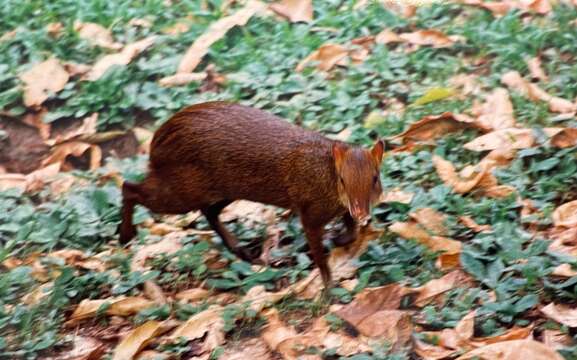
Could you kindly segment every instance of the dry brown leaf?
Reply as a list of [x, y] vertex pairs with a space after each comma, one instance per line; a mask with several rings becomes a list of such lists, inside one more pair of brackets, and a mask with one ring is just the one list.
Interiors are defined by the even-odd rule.
[[22, 302], [27, 305], [34, 305], [38, 303], [49, 295], [53, 287], [53, 282], [47, 282], [37, 287], [32, 291], [28, 293], [22, 297]]
[[421, 120], [411, 124], [407, 130], [400, 134], [395, 136], [395, 138], [401, 138], [404, 144], [415, 141], [427, 141], [436, 139], [450, 133], [462, 130], [468, 128], [479, 128], [474, 122], [474, 120], [467, 117], [466, 115], [456, 114], [446, 112], [439, 115], [431, 115], [423, 117]]
[[527, 65], [530, 73], [532, 77], [539, 80], [544, 82], [548, 82], [548, 78], [543, 69], [541, 61], [539, 57], [533, 57], [526, 60]]
[[98, 360], [102, 358], [106, 350], [105, 344], [95, 338], [82, 336], [74, 336], [72, 340], [72, 349], [68, 349], [52, 357], [42, 357], [46, 360]]
[[406, 239], [412, 239], [424, 245], [433, 251], [440, 251], [446, 254], [457, 254], [461, 252], [462, 245], [461, 242], [444, 237], [431, 235], [428, 231], [416, 222], [395, 222], [389, 226], [389, 230]]
[[362, 321], [370, 317], [376, 313], [383, 310], [395, 310], [399, 308], [402, 298], [406, 295], [414, 293], [415, 290], [404, 287], [398, 284], [391, 284], [385, 286], [373, 288], [367, 288], [355, 296], [355, 299], [350, 303], [344, 306], [339, 310], [335, 312], [338, 316], [345, 320], [355, 327], [359, 325]]
[[375, 43], [380, 44], [397, 43], [405, 41], [396, 33], [388, 29], [384, 29], [379, 33], [375, 36]]
[[256, 224], [273, 224], [276, 218], [275, 212], [273, 208], [264, 204], [245, 200], [239, 200], [231, 204], [224, 209], [219, 217], [222, 222], [230, 222], [238, 219], [243, 221], [248, 226]]
[[480, 225], [475, 222], [474, 219], [469, 216], [459, 216], [459, 221], [464, 225], [475, 232], [491, 232], [493, 228], [489, 225]]
[[569, 347], [573, 346], [574, 344], [573, 338], [569, 335], [559, 330], [555, 330], [545, 329], [542, 334], [543, 342], [545, 345], [555, 350], [560, 350]]
[[181, 240], [186, 236], [186, 232], [181, 231], [179, 232], [173, 232], [167, 235], [159, 242], [152, 244], [146, 245], [137, 250], [132, 259], [131, 266], [131, 271], [143, 271], [147, 269], [145, 263], [147, 259], [160, 255], [170, 255], [182, 248]]
[[577, 276], [577, 271], [573, 269], [573, 268], [570, 264], [566, 263], [558, 265], [551, 274], [552, 275], [561, 277], [565, 277], [569, 278], [570, 277]]
[[457, 74], [449, 79], [449, 83], [450, 87], [455, 88], [462, 88], [461, 95], [465, 96], [473, 94], [474, 95], [480, 93], [481, 89], [481, 85], [479, 84], [478, 75], [474, 74]]
[[381, 203], [396, 202], [406, 204], [410, 204], [415, 194], [411, 193], [405, 192], [399, 189], [394, 189], [390, 191], [384, 191], [381, 195], [379, 200]]
[[461, 287], [469, 281], [470, 277], [460, 270], [455, 270], [438, 279], [431, 280], [423, 286], [412, 289], [413, 291], [417, 292], [417, 296], [414, 301], [415, 305], [422, 307], [429, 303], [438, 296], [456, 287]]
[[516, 90], [534, 101], [539, 100], [549, 103], [549, 109], [554, 112], [565, 113], [571, 113], [577, 111], [577, 106], [573, 103], [571, 101], [550, 95], [540, 88], [535, 84], [529, 82], [521, 77], [521, 75], [516, 71], [511, 71], [502, 75], [501, 82], [510, 88]]
[[169, 338], [174, 341], [183, 338], [190, 341], [195, 339], [204, 338], [202, 349], [203, 353], [211, 352], [215, 348], [223, 344], [225, 340], [225, 335], [223, 329], [225, 324], [221, 316], [224, 308], [218, 305], [212, 305], [207, 309], [191, 317], [184, 323], [178, 327], [170, 334]]
[[107, 71], [110, 67], [117, 65], [123, 66], [128, 64], [141, 53], [154, 44], [156, 37], [152, 36], [127, 45], [118, 53], [107, 55], [101, 58], [95, 63], [93, 67], [86, 75], [86, 79], [90, 81], [95, 81], [101, 78]]
[[452, 163], [438, 156], [434, 155], [432, 160], [437, 173], [443, 182], [450, 187], [454, 189], [455, 192], [460, 193], [466, 193], [471, 191], [475, 188], [486, 178], [491, 176], [488, 166], [482, 166], [480, 170], [469, 177], [462, 179], [457, 173]]
[[144, 282], [143, 287], [143, 294], [149, 299], [153, 301], [157, 304], [166, 304], [168, 301], [161, 287], [154, 282], [149, 280]]
[[211, 293], [207, 290], [199, 288], [193, 288], [195, 289], [190, 289], [181, 291], [175, 295], [175, 299], [180, 301], [187, 302], [194, 302], [201, 301], [209, 297]]
[[287, 19], [292, 22], [312, 22], [313, 18], [313, 4], [312, 0], [283, 0], [269, 5], [269, 8], [279, 15]]
[[490, 130], [497, 130], [515, 127], [516, 123], [514, 116], [514, 110], [507, 90], [503, 88], [497, 88], [492, 93], [487, 96], [486, 101], [480, 108], [481, 112], [476, 121], [481, 127]]
[[476, 347], [480, 347], [488, 345], [505, 341], [527, 339], [531, 338], [532, 326], [526, 327], [514, 327], [501, 334], [493, 336], [478, 338], [473, 338], [468, 342], [470, 346]]
[[554, 320], [562, 324], [572, 328], [577, 327], [577, 308], [572, 308], [563, 304], [559, 304], [551, 303], [541, 309], [541, 312], [549, 318]]
[[82, 138], [90, 136], [96, 134], [97, 131], [98, 113], [94, 113], [82, 120], [82, 122], [79, 126], [72, 129], [62, 134], [57, 135], [54, 139], [50, 139], [47, 143], [52, 146], [56, 145], [72, 140], [77, 140], [82, 141]]
[[165, 77], [159, 80], [159, 84], [164, 87], [182, 86], [192, 82], [205, 80], [207, 78], [207, 74], [203, 72], [204, 73], [177, 73], [177, 74]]
[[272, 360], [272, 355], [265, 342], [257, 337], [252, 339], [245, 340], [231, 348], [226, 349], [225, 351], [219, 359], [220, 360], [244, 360], [248, 359], [255, 360]]
[[219, 40], [231, 29], [236, 26], [244, 26], [250, 19], [255, 14], [264, 10], [266, 5], [259, 1], [249, 0], [244, 7], [233, 14], [223, 18], [210, 25], [207, 31], [195, 40], [183, 57], [179, 64], [177, 73], [192, 73], [200, 63], [212, 44]]
[[74, 249], [63, 249], [48, 253], [45, 257], [59, 258], [65, 261], [66, 264], [80, 268], [102, 272], [106, 270], [104, 262], [94, 257], [89, 257], [85, 255], [82, 251]]
[[300, 61], [296, 68], [296, 72], [302, 72], [309, 63], [314, 62], [318, 62], [317, 68], [322, 71], [328, 71], [340, 62], [347, 58], [349, 51], [345, 46], [337, 44], [323, 44], [316, 50], [304, 59]]
[[90, 162], [89, 169], [94, 170], [101, 166], [102, 154], [100, 147], [79, 141], [70, 141], [54, 146], [50, 155], [43, 160], [42, 164], [45, 166], [52, 164], [59, 164], [64, 165], [68, 156], [81, 157], [85, 152], [90, 150]]
[[240, 301], [242, 303], [250, 303], [250, 308], [256, 312], [260, 312], [266, 307], [278, 302], [282, 299], [287, 295], [288, 295], [291, 289], [287, 288], [278, 292], [270, 292], [266, 291], [264, 285], [258, 285], [251, 288], [247, 293]]
[[455, 351], [454, 349], [447, 349], [443, 347], [430, 344], [418, 339], [415, 339], [415, 347], [414, 349], [417, 355], [418, 355], [424, 360], [437, 360], [449, 358]]
[[482, 151], [500, 149], [504, 150], [515, 149], [523, 149], [532, 147], [535, 143], [535, 138], [531, 129], [526, 129], [510, 128], [508, 129], [500, 129], [481, 136], [469, 142], [463, 146], [466, 149], [473, 151]]
[[432, 233], [436, 235], [443, 236], [447, 236], [448, 232], [445, 225], [446, 215], [439, 212], [431, 208], [421, 208], [409, 214], [409, 217], [414, 220], [427, 230]]
[[30, 69], [19, 76], [24, 83], [24, 89], [23, 100], [25, 105], [29, 107], [39, 106], [52, 94], [61, 91], [67, 83], [69, 79], [69, 74], [60, 63], [58, 59], [52, 58], [41, 63], [36, 64]]
[[184, 33], [188, 31], [190, 27], [189, 23], [185, 21], [179, 21], [174, 24], [162, 30], [163, 33], [169, 35], [178, 35]]
[[86, 299], [81, 301], [71, 316], [67, 324], [69, 325], [73, 325], [85, 319], [93, 317], [97, 314], [98, 309], [105, 304], [110, 304], [106, 311], [106, 315], [127, 316], [135, 314], [154, 305], [155, 303], [142, 297], [121, 297], [119, 298], [102, 299], [90, 300]]
[[114, 351], [113, 360], [122, 360], [131, 359], [141, 350], [148, 345], [151, 340], [162, 333], [162, 322], [151, 320], [136, 328], [130, 331], [117, 346]]
[[577, 128], [565, 128], [557, 133], [551, 137], [550, 142], [552, 146], [562, 148], [572, 147], [577, 146]]
[[75, 62], [66, 62], [65, 64], [64, 62], [64, 67], [71, 77], [82, 75], [86, 74], [92, 68], [90, 65], [74, 63]]
[[385, 341], [392, 346], [392, 352], [399, 351], [407, 346], [411, 341], [413, 329], [412, 319], [408, 311], [394, 310], [381, 310], [363, 319], [355, 328], [363, 335]]
[[437, 48], [448, 47], [453, 45], [458, 39], [457, 37], [451, 36], [446, 35], [440, 31], [433, 29], [426, 30], [420, 30], [410, 33], [403, 33], [398, 36], [405, 41], [415, 45], [427, 46], [431, 46]]
[[13, 39], [16, 35], [18, 31], [16, 29], [14, 30], [8, 31], [4, 33], [0, 36], [0, 42], [8, 41]]
[[566, 227], [568, 228], [577, 227], [577, 200], [575, 200], [564, 204], [555, 209], [552, 215], [554, 225], [560, 227]]
[[525, 360], [529, 359], [534, 360], [563, 360], [563, 357], [553, 350], [541, 343], [534, 340], [526, 339], [528, 340], [515, 340], [500, 342], [482, 347], [469, 352], [456, 359], [459, 360], [478, 359], [505, 360]]
[[122, 48], [122, 44], [115, 42], [109, 29], [107, 29], [100, 25], [95, 23], [84, 23], [76, 21], [74, 25], [74, 29], [78, 32], [79, 37], [87, 41], [91, 44], [97, 46], [113, 50], [117, 50]]
[[24, 192], [27, 186], [27, 182], [26, 175], [22, 174], [0, 174], [0, 191], [4, 191], [10, 189], [18, 189]]
[[153, 350], [145, 350], [140, 352], [139, 352], [137, 356], [136, 355], [135, 360], [168, 360], [172, 359], [172, 355], [171, 354], [163, 353]]

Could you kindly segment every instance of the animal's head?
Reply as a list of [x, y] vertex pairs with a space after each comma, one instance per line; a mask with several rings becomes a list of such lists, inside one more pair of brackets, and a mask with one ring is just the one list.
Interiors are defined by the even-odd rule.
[[338, 180], [338, 191], [342, 204], [347, 207], [352, 217], [361, 225], [366, 225], [370, 219], [371, 215], [371, 206], [377, 202], [382, 192], [379, 170], [384, 151], [384, 144], [382, 140], [378, 140], [371, 150], [355, 147], [351, 147], [341, 143], [335, 143], [332, 149]]

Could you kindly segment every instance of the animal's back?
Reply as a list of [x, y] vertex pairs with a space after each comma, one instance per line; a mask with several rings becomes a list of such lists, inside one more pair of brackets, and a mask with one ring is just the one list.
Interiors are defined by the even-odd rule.
[[331, 163], [330, 152], [331, 141], [316, 133], [302, 129], [264, 111], [240, 105], [221, 102], [213, 102], [189, 107], [176, 114], [155, 133], [151, 148], [151, 169], [161, 171], [166, 167], [177, 167], [183, 171], [190, 169], [199, 170], [210, 182], [213, 190], [232, 200], [241, 198], [286, 207], [292, 206], [289, 185], [305, 182], [308, 191], [324, 174], [327, 164]]

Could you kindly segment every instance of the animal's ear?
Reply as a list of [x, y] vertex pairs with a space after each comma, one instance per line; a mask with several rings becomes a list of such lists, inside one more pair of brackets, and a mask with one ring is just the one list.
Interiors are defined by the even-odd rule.
[[375, 144], [372, 149], [371, 151], [372, 155], [379, 165], [381, 163], [384, 151], [384, 143], [383, 141], [379, 139]]
[[334, 143], [332, 147], [333, 159], [334, 157], [336, 168], [338, 169], [340, 168], [345, 156], [347, 149], [346, 145], [339, 143]]

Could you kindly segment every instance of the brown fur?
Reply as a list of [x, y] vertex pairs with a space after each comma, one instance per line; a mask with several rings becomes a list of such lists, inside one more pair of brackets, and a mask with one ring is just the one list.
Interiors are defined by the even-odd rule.
[[333, 241], [339, 246], [355, 241], [357, 220], [370, 214], [370, 206], [381, 192], [378, 168], [382, 157], [382, 142], [378, 142], [372, 151], [366, 150], [328, 139], [317, 133], [302, 129], [261, 110], [235, 104], [220, 102], [211, 102], [187, 107], [176, 114], [155, 132], [151, 147], [149, 173], [142, 184], [125, 183], [123, 187], [123, 204], [120, 242], [129, 241], [136, 233], [132, 218], [134, 205], [140, 204], [157, 213], [178, 214], [200, 209], [212, 227], [223, 239], [226, 245], [246, 261], [251, 257], [239, 247], [236, 238], [225, 229], [218, 219], [219, 212], [233, 200], [244, 199], [291, 209], [300, 215], [304, 230], [315, 262], [319, 268], [326, 284], [330, 283], [330, 273], [327, 266], [322, 244], [324, 226], [338, 215], [343, 217], [348, 232]]

